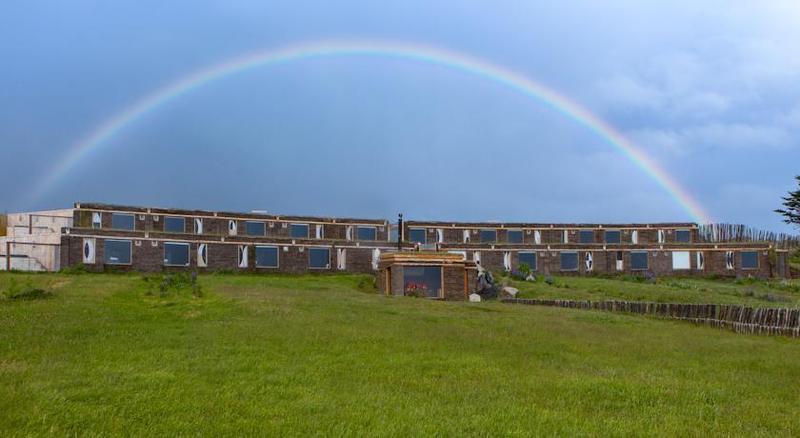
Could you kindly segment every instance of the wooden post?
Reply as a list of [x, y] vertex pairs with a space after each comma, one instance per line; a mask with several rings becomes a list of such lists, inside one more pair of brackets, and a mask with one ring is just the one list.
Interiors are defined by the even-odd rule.
[[7, 241], [6, 244], [6, 272], [11, 271], [11, 243]]

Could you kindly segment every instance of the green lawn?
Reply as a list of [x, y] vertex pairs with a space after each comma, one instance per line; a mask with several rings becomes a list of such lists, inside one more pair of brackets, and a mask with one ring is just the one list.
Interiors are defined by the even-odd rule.
[[340, 435], [630, 435], [799, 435], [800, 427], [800, 339], [743, 335], [681, 322], [610, 313], [492, 303], [473, 304], [384, 297], [372, 292], [366, 276], [203, 276], [201, 298], [186, 290], [162, 295], [137, 275], [27, 275], [0, 273], [0, 290], [31, 282], [54, 292], [49, 299], [0, 301], [0, 436], [29, 435]]
[[512, 285], [520, 290], [520, 297], [527, 298], [589, 300], [618, 300], [684, 303], [744, 304], [755, 307], [800, 307], [800, 280], [774, 280], [766, 281], [750, 279], [730, 280], [691, 278], [658, 278], [652, 284], [636, 277], [614, 277], [610, 278], [592, 277], [553, 277], [553, 284], [548, 284], [541, 278], [536, 282], [511, 281]]

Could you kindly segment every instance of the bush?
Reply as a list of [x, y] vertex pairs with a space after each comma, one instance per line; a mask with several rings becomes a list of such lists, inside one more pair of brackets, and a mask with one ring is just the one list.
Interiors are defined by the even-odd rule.
[[16, 279], [12, 277], [9, 285], [4, 291], [0, 292], [0, 299], [5, 300], [33, 300], [49, 298], [53, 296], [52, 292], [42, 288], [34, 287], [29, 278], [23, 285], [19, 284]]

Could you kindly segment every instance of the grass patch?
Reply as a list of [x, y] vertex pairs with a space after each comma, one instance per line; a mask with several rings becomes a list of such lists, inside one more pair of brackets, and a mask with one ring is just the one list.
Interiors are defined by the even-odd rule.
[[[0, 290], [15, 282], [52, 290], [52, 299], [5, 302], [0, 307], [0, 435], [482, 435], [797, 435], [800, 431], [797, 383], [800, 379], [800, 342], [791, 339], [742, 335], [684, 323], [627, 315], [530, 306], [512, 306], [494, 302], [476, 304], [390, 297], [368, 292], [373, 277], [357, 275], [206, 275], [196, 279], [204, 292], [197, 297], [186, 284], [161, 296], [163, 277], [111, 274], [76, 275], [0, 273]], [[561, 292], [579, 290], [569, 279], [570, 288], [552, 288]], [[724, 287], [745, 287], [725, 282]]]

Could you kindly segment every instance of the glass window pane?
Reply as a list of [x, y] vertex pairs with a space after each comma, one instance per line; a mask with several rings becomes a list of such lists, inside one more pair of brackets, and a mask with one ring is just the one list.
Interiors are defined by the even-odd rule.
[[256, 267], [278, 267], [278, 248], [276, 247], [256, 246], [255, 250], [256, 262]]
[[631, 252], [631, 270], [644, 270], [648, 269], [648, 252], [636, 251], [638, 252]]
[[687, 251], [676, 251], [672, 253], [672, 266], [673, 270], [686, 270], [690, 269], [690, 253]]
[[620, 231], [618, 230], [609, 230], [605, 231], [605, 242], [608, 243], [619, 243], [621, 242]]
[[166, 242], [164, 245], [164, 264], [170, 266], [189, 266], [189, 245], [182, 243], [172, 243]]
[[131, 264], [131, 241], [111, 240], [106, 240], [104, 243], [104, 262], [107, 264]]
[[291, 238], [308, 238], [309, 234], [309, 228], [308, 224], [291, 224], [290, 228]]
[[421, 289], [426, 297], [436, 298], [440, 296], [441, 284], [441, 267], [425, 267], [407, 266], [403, 268], [404, 291], [417, 290]]
[[518, 230], [509, 230], [507, 233], [507, 239], [508, 243], [523, 243], [523, 235], [522, 231]]
[[128, 214], [112, 213], [112, 219], [111, 226], [113, 229], [128, 230], [134, 230], [134, 214]]
[[689, 230], [676, 230], [676, 242], [685, 243], [689, 243], [691, 240], [691, 234]]
[[329, 268], [330, 258], [329, 249], [325, 248], [311, 248], [308, 250], [309, 254], [309, 266], [312, 268]]
[[164, 231], [166, 232], [181, 233], [185, 232], [185, 219], [180, 217], [166, 217], [164, 220]]
[[580, 230], [579, 242], [583, 244], [587, 244], [594, 243], [594, 231], [590, 230]]
[[483, 243], [488, 243], [495, 242], [496, 240], [496, 234], [497, 236], [496, 230], [480, 230], [480, 241]]
[[419, 243], [426, 244], [426, 230], [418, 228], [410, 228], [409, 231], [409, 242], [414, 243]]
[[745, 269], [754, 269], [758, 268], [758, 253], [754, 251], [741, 252], [742, 268]]
[[392, 225], [391, 227], [390, 225], [389, 237], [389, 241], [394, 242], [398, 241], [398, 228], [396, 225]]
[[252, 236], [265, 236], [265, 223], [263, 222], [247, 221], [245, 225], [247, 226], [245, 230], [247, 235]]
[[368, 227], [358, 226], [357, 229], [357, 240], [363, 240], [372, 241], [376, 240], [376, 227]]
[[525, 253], [519, 253], [519, 265], [525, 264], [529, 267], [531, 271], [536, 271], [537, 261], [536, 253], [527, 252]]
[[576, 270], [578, 269], [578, 256], [577, 252], [562, 252], [560, 254], [561, 270], [565, 271]]

